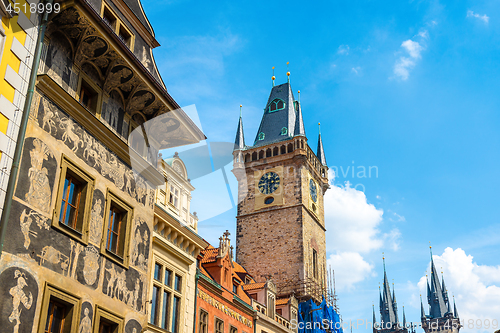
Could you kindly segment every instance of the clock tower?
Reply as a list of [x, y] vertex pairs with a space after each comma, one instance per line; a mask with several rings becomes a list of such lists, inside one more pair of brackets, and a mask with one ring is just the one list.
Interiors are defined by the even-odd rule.
[[295, 100], [289, 82], [273, 87], [263, 113], [261, 123], [252, 146], [245, 145], [242, 117], [240, 116], [235, 142], [233, 172], [238, 181], [238, 204], [237, 215], [236, 260], [245, 267], [256, 280], [262, 282], [270, 278], [274, 281], [280, 294], [291, 294], [320, 301], [327, 288], [327, 280], [324, 209], [324, 194], [328, 187], [327, 166], [320, 134], [316, 152], [309, 146], [304, 127], [300, 101]]

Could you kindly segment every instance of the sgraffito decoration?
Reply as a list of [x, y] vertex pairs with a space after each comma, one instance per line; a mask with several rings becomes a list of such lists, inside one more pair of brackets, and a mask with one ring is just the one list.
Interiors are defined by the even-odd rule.
[[34, 209], [41, 213], [50, 214], [50, 209], [52, 197], [52, 190], [54, 185], [55, 173], [58, 166], [53, 153], [47, 145], [41, 139], [32, 137], [26, 139], [23, 154], [16, 190], [16, 196], [27, 203]]
[[95, 244], [99, 245], [101, 239], [104, 209], [105, 203], [105, 198], [103, 193], [98, 189], [94, 190], [92, 207], [90, 215], [90, 223], [89, 227], [90, 241]]
[[27, 271], [18, 267], [9, 267], [0, 274], [0, 327], [2, 327], [2, 332], [9, 333], [31, 333], [32, 331], [36, 305], [38, 294], [38, 287], [37, 282], [33, 276]]
[[[77, 123], [75, 122], [57, 106], [43, 95], [39, 95], [40, 97], [38, 107], [38, 125], [48, 133], [65, 144], [80, 158], [85, 161], [87, 165], [95, 169], [103, 176], [114, 183], [118, 188], [136, 198], [136, 200], [146, 206], [150, 203], [147, 196], [150, 187], [143, 177], [135, 173], [112, 152]], [[140, 185], [141, 189], [136, 189]]]
[[149, 254], [150, 235], [150, 231], [146, 221], [140, 217], [136, 217], [136, 226], [133, 235], [133, 251], [131, 260], [131, 264], [135, 266], [144, 271], [147, 271], [147, 266]]
[[142, 327], [138, 321], [134, 319], [130, 319], [125, 326], [125, 333], [139, 333], [142, 331]]
[[98, 286], [98, 278], [100, 274], [100, 271], [102, 259], [99, 252], [98, 248], [94, 246], [90, 245], [83, 250], [82, 254], [78, 263], [77, 275], [76, 277], [78, 281], [84, 285], [90, 286], [95, 290]]
[[145, 293], [143, 281], [147, 278], [139, 273], [139, 272], [132, 268], [126, 270], [106, 260], [105, 269], [105, 273], [102, 292], [108, 296], [119, 300], [131, 307], [137, 311], [144, 311]]
[[93, 309], [92, 304], [89, 302], [83, 302], [81, 307], [81, 311], [80, 322], [77, 333], [92, 333], [92, 327]]

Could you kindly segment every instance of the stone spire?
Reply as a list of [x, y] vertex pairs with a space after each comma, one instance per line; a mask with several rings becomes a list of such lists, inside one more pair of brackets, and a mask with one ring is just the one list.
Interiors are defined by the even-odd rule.
[[444, 294], [442, 288], [433, 260], [432, 255], [432, 250], [431, 253], [431, 267], [430, 286], [430, 290], [428, 286], [428, 292], [430, 291], [430, 294], [428, 296], [428, 300], [430, 307], [430, 312], [429, 314], [431, 319], [436, 318], [440, 318], [444, 317], [447, 311], [446, 303], [443, 294]]
[[454, 317], [458, 319], [459, 317], [455, 301], [455, 299], [453, 299], [454, 303]]
[[[325, 166], [327, 165], [326, 158], [324, 152], [320, 129], [319, 130], [318, 142], [317, 151], [317, 156], [320, 162], [323, 166]], [[320, 126], [320, 123], [318, 123], [318, 126]]]
[[303, 122], [300, 99], [300, 89], [298, 92], [299, 96], [299, 100], [295, 101], [296, 117], [295, 127], [294, 132], [294, 136], [300, 135], [305, 136], [305, 130]]
[[385, 323], [391, 323], [394, 325], [397, 321], [396, 315], [394, 311], [394, 303], [392, 299], [389, 283], [387, 277], [385, 266], [385, 257], [384, 260], [384, 277], [383, 292], [382, 290], [383, 296], [382, 302], [383, 304], [381, 314], [381, 321]]
[[240, 105], [240, 114], [238, 126], [235, 141], [235, 150], [242, 150], [245, 148], [245, 144], [243, 126], [242, 119], [242, 115], [241, 108], [242, 110], [242, 105]]
[[426, 319], [426, 317], [423, 304], [422, 300], [422, 296], [420, 294], [421, 306], [421, 319], [424, 320]]
[[398, 318], [397, 305], [395, 293], [394, 284], [393, 282], [393, 292], [392, 296], [393, 300], [393, 309], [395, 317], [395, 323], [398, 323]]
[[403, 307], [403, 328], [406, 328], [406, 320], [404, 306]]

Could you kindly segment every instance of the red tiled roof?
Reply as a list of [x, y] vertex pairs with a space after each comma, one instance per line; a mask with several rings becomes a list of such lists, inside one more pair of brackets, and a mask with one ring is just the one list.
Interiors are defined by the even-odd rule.
[[259, 289], [263, 288], [265, 285], [264, 281], [263, 283], [256, 283], [246, 284], [241, 287], [245, 290], [245, 291]]
[[233, 260], [234, 270], [237, 273], [243, 273], [248, 274], [248, 273], [241, 265], [234, 261]]
[[218, 254], [218, 248], [214, 248], [210, 246], [209, 246], [204, 250], [202, 252], [204, 256], [201, 262], [202, 264], [216, 261], [216, 258]]
[[280, 299], [277, 299], [276, 301], [276, 305], [284, 305], [288, 303], [289, 302], [289, 298], [284, 298]]

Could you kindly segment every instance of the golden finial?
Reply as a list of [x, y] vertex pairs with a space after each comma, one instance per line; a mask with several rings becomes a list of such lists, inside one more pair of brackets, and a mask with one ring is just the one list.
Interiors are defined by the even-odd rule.
[[298, 90], [298, 101], [300, 104], [300, 90]]
[[289, 62], [287, 62], [287, 71], [288, 83], [290, 81], [289, 76], [290, 78], [290, 72], [288, 68], [289, 66]]
[[272, 77], [273, 87], [275, 86], [275, 82], [273, 81], [275, 81], [275, 77], [274, 72], [275, 67], [274, 66], [272, 67], [273, 73]]
[[240, 104], [240, 119], [242, 116], [242, 104]]

